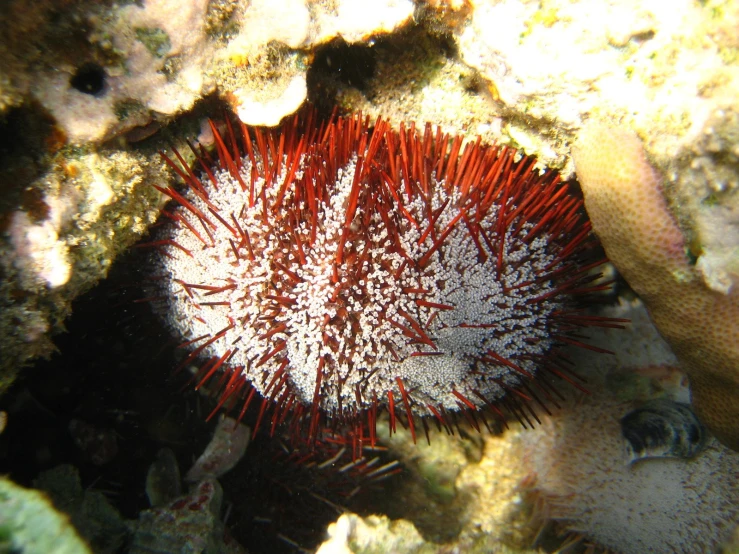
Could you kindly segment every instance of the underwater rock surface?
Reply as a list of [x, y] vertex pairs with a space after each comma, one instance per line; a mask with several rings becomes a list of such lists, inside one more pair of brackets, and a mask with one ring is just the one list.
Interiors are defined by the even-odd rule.
[[[574, 171], [569, 149], [589, 119], [635, 131], [660, 181], [659, 191], [678, 224], [690, 273], [672, 274], [676, 284], [688, 274], [694, 284], [722, 301], [737, 293], [739, 230], [739, 41], [739, 4], [730, 0], [662, 2], [658, 0], [531, 1], [527, 0], [387, 0], [366, 9], [360, 1], [312, 2], [298, 0], [241, 2], [149, 0], [119, 3], [10, 0], [0, 6], [0, 322], [0, 392], [6, 390], [23, 367], [56, 351], [52, 337], [63, 331], [74, 300], [107, 275], [115, 259], [153, 226], [164, 202], [152, 185], [166, 186], [177, 181], [157, 154], [173, 145], [185, 152], [184, 139], [196, 139], [206, 148], [213, 144], [204, 121], [210, 116], [222, 123], [224, 110], [247, 122], [273, 124], [308, 100], [329, 112], [334, 107], [399, 121], [439, 124], [450, 132], [517, 147], [569, 175]], [[572, 357], [577, 368], [600, 387], [599, 378], [611, 367], [638, 369], [614, 400], [591, 406], [609, 425], [597, 429], [570, 455], [578, 416], [592, 405], [586, 400], [550, 417], [539, 430], [555, 429], [561, 443], [543, 443], [529, 454], [539, 465], [536, 490], [527, 482], [518, 433], [441, 447], [426, 461], [420, 453], [408, 473], [426, 479], [434, 502], [425, 504], [437, 519], [419, 517], [421, 502], [401, 504], [392, 517], [412, 521], [426, 543], [429, 528], [440, 531], [432, 548], [462, 535], [490, 547], [505, 529], [512, 529], [517, 547], [526, 548], [524, 489], [537, 491], [567, 521], [566, 528], [587, 528], [590, 540], [625, 551], [649, 548], [690, 552], [691, 543], [714, 550], [736, 523], [735, 456], [711, 440], [691, 458], [646, 458], [629, 465], [618, 420], [652, 396], [641, 393], [675, 385], [674, 356], [654, 329], [608, 340], [616, 356]], [[598, 466], [613, 464], [625, 491], [633, 491], [635, 482], [659, 485], [654, 467], [668, 468], [677, 481], [705, 490], [700, 499], [683, 487], [678, 498], [661, 489], [649, 503], [640, 495], [612, 502], [622, 510], [596, 513], [582, 509], [595, 498], [567, 506], [560, 495], [580, 493], [579, 488], [558, 489], [545, 477], [580, 456]], [[688, 453], [697, 442], [669, 423], [673, 439], [639, 452]], [[136, 365], [118, 365], [118, 341], [109, 341], [110, 365], [136, 379]], [[636, 518], [628, 514], [636, 507], [673, 514], [672, 519]], [[10, 427], [23, 425], [42, 433], [8, 409]], [[659, 293], [661, 299], [680, 299], [678, 284]], [[617, 214], [612, 219], [625, 229], [635, 224]], [[679, 402], [688, 402], [687, 387], [679, 386]], [[609, 444], [603, 451], [593, 447], [593, 440]], [[604, 498], [618, 493], [612, 482]], [[738, 322], [713, 318], [726, 327]], [[411, 541], [416, 535], [397, 524]]]

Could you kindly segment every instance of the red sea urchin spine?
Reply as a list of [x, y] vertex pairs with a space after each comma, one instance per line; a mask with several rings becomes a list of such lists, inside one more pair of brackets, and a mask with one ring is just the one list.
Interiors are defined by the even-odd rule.
[[261, 395], [257, 425], [271, 412], [271, 431], [285, 422], [315, 438], [324, 417], [331, 427], [348, 429], [356, 443], [374, 442], [378, 408], [388, 409], [391, 433], [401, 415], [415, 438], [418, 415], [428, 437], [427, 415], [451, 432], [455, 413], [463, 413], [475, 427], [488, 426], [484, 410], [502, 419], [501, 404], [523, 421], [536, 416], [529, 404], [557, 393], [546, 375], [572, 382], [559, 348], [565, 343], [591, 348], [579, 340], [575, 332], [586, 325], [617, 326], [617, 321], [584, 315], [576, 299], [601, 289], [589, 272], [603, 261], [592, 261], [594, 241], [580, 201], [554, 171], [537, 172], [533, 160], [512, 150], [463, 141], [429, 125], [420, 133], [413, 124], [395, 131], [383, 120], [371, 123], [358, 115], [317, 124], [314, 111], [306, 110], [278, 130], [241, 127], [238, 139], [230, 124], [224, 137], [213, 126], [219, 163], [214, 165], [206, 152], [195, 153], [204, 177], [199, 178], [175, 150], [179, 164], [163, 154], [163, 158], [189, 186], [182, 194], [172, 187], [160, 190], [175, 201], [169, 235], [156, 243], [168, 249], [161, 258], [165, 319], [191, 352], [181, 365], [204, 359], [197, 376], [198, 386], [214, 378], [223, 394], [215, 410], [245, 397], [239, 417]]

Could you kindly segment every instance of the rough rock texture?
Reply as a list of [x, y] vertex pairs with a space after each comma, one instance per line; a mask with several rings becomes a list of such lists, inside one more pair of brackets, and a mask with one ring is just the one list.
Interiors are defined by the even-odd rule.
[[317, 549], [316, 554], [378, 554], [388, 552], [399, 554], [444, 554], [450, 552], [462, 552], [473, 554], [495, 553], [500, 554], [538, 554], [541, 550], [514, 547], [488, 542], [477, 544], [466, 542], [450, 545], [441, 545], [424, 539], [410, 521], [402, 520], [391, 521], [387, 517], [369, 516], [363, 519], [355, 514], [345, 514], [328, 527], [328, 539]]
[[689, 0], [667, 3], [656, 0], [598, 0], [593, 2], [505, 0], [501, 1], [476, 0], [469, 23], [455, 34], [462, 61], [475, 68], [494, 91], [496, 112], [503, 119], [502, 131], [529, 152], [536, 152], [547, 165], [554, 165], [569, 173], [568, 144], [589, 116], [620, 123], [644, 136], [647, 152], [666, 177], [666, 186], [680, 221], [701, 258], [706, 281], [712, 286], [716, 273], [737, 272], [739, 236], [739, 181], [737, 139], [739, 127], [736, 98], [739, 87], [739, 50], [735, 30], [739, 20], [739, 5], [729, 1], [696, 2]]
[[407, 431], [401, 430], [391, 438], [382, 437], [394, 455], [399, 458], [409, 475], [399, 487], [395, 501], [403, 505], [397, 512], [413, 523], [427, 542], [458, 549], [463, 552], [527, 552], [534, 542], [536, 530], [531, 524], [532, 507], [524, 502], [521, 493], [521, 484], [528, 477], [528, 468], [521, 464], [520, 434], [527, 432], [515, 423], [510, 430], [500, 435], [480, 434], [470, 427], [462, 426], [461, 434], [453, 436], [432, 432], [430, 446], [423, 441], [413, 444]]
[[[354, 0], [338, 2], [306, 2], [299, 0], [238, 2], [153, 0], [117, 3], [51, 0], [30, 4], [16, 0], [0, 5], [0, 111], [5, 139], [0, 148], [0, 268], [2, 279], [0, 286], [0, 393], [7, 387], [20, 367], [32, 359], [53, 352], [50, 336], [62, 330], [72, 300], [105, 275], [114, 258], [138, 239], [155, 220], [162, 201], [152, 185], [164, 186], [173, 176], [165, 170], [157, 152], [171, 145], [195, 136], [204, 110], [211, 118], [223, 112], [225, 103], [195, 106], [213, 91], [248, 124], [276, 125], [283, 116], [296, 110], [306, 98], [309, 61], [315, 47], [338, 37], [350, 43], [393, 31], [410, 20], [414, 5], [408, 0], [388, 0], [370, 5]], [[184, 122], [161, 128], [185, 112]]]
[[[569, 397], [562, 409], [552, 409], [552, 415], [540, 414], [543, 423], [527, 430], [516, 424], [502, 434], [491, 436], [462, 426], [461, 437], [432, 433], [431, 445], [411, 443], [410, 433], [401, 429], [389, 440], [381, 436], [392, 453], [403, 461], [407, 474], [398, 488], [389, 493], [388, 505], [402, 507], [394, 513], [409, 521], [385, 523], [383, 529], [412, 523], [427, 544], [443, 552], [518, 552], [577, 541], [618, 552], [713, 552], [739, 525], [739, 495], [734, 476], [739, 467], [739, 456], [712, 439], [708, 448], [694, 459], [651, 459], [630, 466], [618, 419], [644, 402], [659, 397], [687, 402], [686, 376], [672, 367], [675, 358], [657, 332], [640, 301], [635, 300], [608, 307], [602, 315], [631, 318], [632, 324], [626, 329], [602, 329], [593, 331], [592, 343], [618, 353], [612, 355], [583, 351], [574, 352], [572, 359], [588, 382], [589, 395], [565, 394]], [[344, 516], [332, 530], [325, 546], [350, 545], [330, 552], [365, 552], [351, 547], [353, 538], [370, 536], [375, 547], [381, 549], [387, 536], [369, 531], [377, 520], [358, 520], [357, 516]]]
[[[586, 120], [595, 118], [638, 132], [651, 164], [662, 177], [664, 191], [690, 251], [689, 276], [693, 287], [713, 291], [725, 299], [736, 290], [739, 236], [739, 116], [736, 99], [739, 86], [739, 4], [730, 0], [663, 2], [659, 0], [430, 0], [373, 2], [370, 10], [362, 0], [254, 2], [149, 0], [117, 3], [79, 0], [9, 1], [0, 4], [0, 107], [3, 140], [0, 145], [0, 360], [2, 392], [19, 365], [53, 350], [50, 334], [61, 330], [72, 299], [104, 275], [113, 259], [153, 223], [160, 200], [149, 185], [171, 181], [156, 153], [173, 143], [183, 152], [183, 137], [209, 140], [199, 127], [205, 115], [220, 118], [225, 108], [250, 123], [273, 123], [307, 97], [316, 104], [401, 120], [440, 123], [445, 130], [518, 146], [568, 175], [574, 173], [568, 149]], [[467, 520], [481, 522], [487, 516], [473, 513], [475, 497], [456, 497], [456, 481], [472, 469], [504, 467], [452, 447], [442, 463], [417, 461], [418, 474], [430, 477], [435, 518], [426, 527], [418, 516], [413, 521], [424, 535], [436, 522], [443, 533], [459, 535]], [[666, 349], [653, 332], [616, 339], [611, 349], [635, 354], [633, 365], [661, 371], [651, 354]], [[502, 503], [479, 502], [501, 512], [516, 495], [501, 485]], [[611, 357], [598, 360], [576, 358], [581, 369], [614, 365]], [[674, 285], [657, 293], [658, 302], [669, 302], [684, 289]], [[477, 481], [482, 495], [498, 476], [493, 472]], [[489, 519], [482, 526], [491, 532], [506, 523]]]
[[439, 551], [436, 547], [425, 542], [413, 525], [405, 521], [391, 522], [385, 517], [371, 516], [365, 520], [354, 514], [347, 514], [341, 516], [337, 521], [329, 526], [328, 533], [329, 539], [319, 547], [316, 554], [358, 554], [374, 552], [401, 552], [411, 554], [431, 554]]
[[[161, 201], [151, 183], [162, 183], [167, 177], [162, 164], [149, 151], [127, 152], [109, 148], [97, 150], [68, 148], [51, 157], [51, 168], [26, 185], [20, 196], [19, 205], [1, 215], [3, 236], [0, 242], [0, 347], [0, 392], [7, 387], [20, 367], [34, 357], [47, 355], [54, 350], [49, 337], [63, 329], [63, 321], [69, 313], [71, 300], [91, 287], [100, 277], [105, 275], [117, 254], [137, 240], [156, 219]], [[4, 171], [6, 177], [13, 173]]]
[[602, 242], [610, 259], [637, 293], [643, 298], [657, 327], [673, 348], [690, 379], [693, 404], [699, 416], [720, 440], [735, 450], [739, 450], [739, 287], [731, 285], [732, 276], [725, 274], [726, 288], [709, 287], [696, 265], [690, 263], [684, 238], [665, 202], [658, 176], [646, 160], [640, 140], [633, 133], [616, 130], [593, 123], [582, 132], [573, 154], [585, 196], [586, 206], [595, 230]]
[[653, 458], [630, 464], [624, 449], [619, 419], [633, 408], [633, 402], [617, 401], [601, 393], [556, 418], [546, 418], [543, 425], [524, 435], [526, 464], [534, 470], [536, 493], [548, 517], [563, 523], [566, 528], [580, 533], [604, 547], [624, 554], [713, 552], [728, 539], [739, 522], [739, 486], [735, 478], [739, 468], [739, 456], [713, 440], [706, 450], [693, 459]]
[[[40, 103], [73, 143], [98, 142], [132, 129], [168, 119], [193, 107], [195, 101], [217, 89], [246, 123], [276, 125], [283, 116], [296, 110], [306, 97], [307, 51], [340, 35], [346, 42], [355, 42], [395, 30], [410, 19], [414, 5], [408, 0], [387, 0], [370, 5], [353, 0], [334, 3], [298, 0], [235, 2], [148, 0], [144, 2], [113, 4], [79, 2], [67, 7], [56, 1], [39, 2], [30, 7], [25, 2], [13, 1], [2, 8], [6, 40], [0, 41], [0, 52], [5, 54], [0, 66], [0, 110], [19, 103], [27, 94]], [[23, 31], [31, 33], [30, 41], [19, 40]]]

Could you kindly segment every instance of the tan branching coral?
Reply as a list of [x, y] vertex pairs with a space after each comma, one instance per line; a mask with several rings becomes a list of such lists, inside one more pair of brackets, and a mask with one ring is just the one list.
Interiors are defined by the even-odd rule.
[[634, 290], [642, 297], [657, 327], [670, 344], [690, 379], [692, 402], [699, 417], [723, 443], [735, 450], [739, 450], [739, 291], [736, 286], [723, 293], [709, 288], [687, 255], [685, 240], [664, 199], [658, 174], [648, 163], [640, 139], [630, 132], [590, 123], [583, 130], [573, 151], [577, 174], [584, 192], [586, 208], [609, 257]]

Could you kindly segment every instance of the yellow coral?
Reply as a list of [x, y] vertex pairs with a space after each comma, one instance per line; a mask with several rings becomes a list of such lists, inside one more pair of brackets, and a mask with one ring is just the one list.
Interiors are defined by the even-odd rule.
[[735, 450], [739, 450], [739, 291], [734, 290], [725, 295], [709, 289], [685, 254], [685, 241], [662, 195], [659, 176], [647, 161], [641, 142], [635, 134], [591, 122], [581, 133], [573, 152], [577, 174], [584, 192], [586, 207], [594, 228], [611, 260], [631, 286], [643, 299], [657, 328], [670, 344], [690, 379], [692, 402], [698, 416], [723, 443]]

